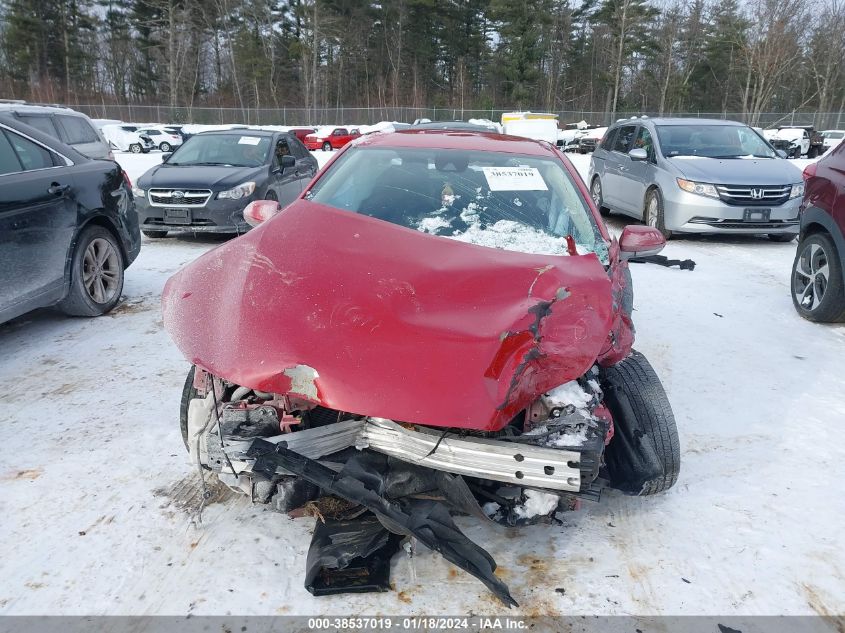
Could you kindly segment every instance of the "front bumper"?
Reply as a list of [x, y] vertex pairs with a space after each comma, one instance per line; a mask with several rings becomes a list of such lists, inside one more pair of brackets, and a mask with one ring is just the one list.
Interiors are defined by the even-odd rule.
[[307, 149], [312, 151], [321, 149], [325, 141], [320, 140], [312, 141], [310, 140], [303, 142]]
[[[799, 209], [801, 198], [794, 198], [779, 205], [765, 206], [747, 206], [731, 205], [719, 200], [685, 192], [676, 187], [663, 191], [665, 224], [667, 229], [675, 232], [696, 233], [747, 234], [799, 234]], [[745, 209], [769, 210], [768, 219], [745, 220]]]
[[[449, 437], [429, 429], [409, 429], [390, 420], [369, 418], [365, 420], [349, 420], [326, 426], [299, 431], [264, 439], [270, 443], [283, 443], [286, 447], [312, 459], [317, 459], [353, 446], [360, 449], [367, 448], [411, 464], [445, 472], [519, 485], [573, 493], [586, 492], [597, 473], [596, 459], [577, 449], [567, 450], [474, 437]], [[226, 438], [226, 452], [235, 472], [249, 472], [253, 466], [245, 458], [253, 441]], [[219, 450], [219, 438], [208, 437], [205, 459]]]
[[135, 201], [141, 230], [158, 230], [215, 233], [245, 233], [251, 228], [243, 218], [243, 209], [256, 198], [255, 194], [236, 200], [218, 200], [215, 192], [204, 206], [177, 205], [161, 206], [151, 205], [147, 197], [136, 197]]

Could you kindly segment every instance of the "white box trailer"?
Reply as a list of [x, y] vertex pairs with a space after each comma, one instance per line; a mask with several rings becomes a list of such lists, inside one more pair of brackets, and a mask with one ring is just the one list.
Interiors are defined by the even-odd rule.
[[553, 145], [557, 145], [558, 137], [558, 115], [550, 113], [518, 112], [503, 113], [501, 117], [503, 132], [505, 134], [546, 141]]

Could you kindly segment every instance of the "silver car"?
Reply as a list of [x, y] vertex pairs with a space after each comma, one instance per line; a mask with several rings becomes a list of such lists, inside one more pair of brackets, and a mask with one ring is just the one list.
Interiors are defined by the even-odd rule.
[[90, 158], [101, 159], [113, 159], [109, 146], [88, 117], [84, 114], [64, 106], [44, 106], [18, 101], [0, 100], [0, 112], [7, 112], [20, 121], [72, 147], [80, 153]]
[[741, 123], [721, 120], [641, 117], [617, 122], [609, 128], [602, 142], [592, 155], [588, 183], [593, 200], [603, 213], [611, 211], [629, 215], [657, 228], [668, 238], [674, 233], [704, 233], [767, 234], [773, 241], [791, 241], [799, 232], [799, 205], [804, 192], [801, 171], [778, 153], [753, 129]]

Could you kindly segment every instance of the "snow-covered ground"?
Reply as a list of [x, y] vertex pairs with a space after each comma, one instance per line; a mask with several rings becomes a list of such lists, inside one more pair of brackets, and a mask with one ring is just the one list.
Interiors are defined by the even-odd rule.
[[[845, 612], [845, 540], [843, 536], [845, 451], [838, 435], [845, 417], [845, 328], [810, 324], [795, 315], [787, 283], [795, 246], [754, 238], [673, 239], [664, 252], [671, 257], [696, 260], [694, 272], [635, 264], [637, 347], [647, 355], [664, 381], [678, 422], [683, 454], [680, 481], [668, 494], [651, 498], [629, 498], [612, 493], [564, 518], [564, 523], [509, 530], [461, 520], [468, 536], [491, 551], [523, 614], [835, 614]], [[392, 575], [394, 592], [314, 598], [301, 586], [313, 520], [293, 520], [223, 492], [212, 498], [198, 526], [193, 520], [200, 493], [178, 430], [179, 397], [187, 366], [162, 328], [158, 299], [165, 280], [177, 269], [222, 240], [186, 237], [145, 242], [140, 257], [127, 272], [124, 303], [109, 315], [95, 320], [69, 318], [42, 310], [0, 326], [0, 442], [0, 562], [0, 614], [483, 614], [506, 611], [479, 582], [429, 552], [394, 557]], [[161, 156], [118, 156], [133, 180]], [[590, 157], [570, 156], [584, 172]]]

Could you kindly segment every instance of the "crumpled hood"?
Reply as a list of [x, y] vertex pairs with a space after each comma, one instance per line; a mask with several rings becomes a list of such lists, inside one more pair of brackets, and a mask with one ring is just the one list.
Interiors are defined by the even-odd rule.
[[701, 157], [676, 157], [667, 159], [686, 178], [694, 181], [717, 184], [772, 185], [783, 185], [801, 182], [801, 171], [786, 159], [753, 159], [749, 158], [729, 159], [717, 159]]
[[163, 164], [151, 169], [139, 178], [138, 186], [145, 189], [152, 188], [207, 189], [218, 190], [223, 190], [231, 188], [251, 180], [256, 180], [267, 168], [263, 166], [259, 167], [194, 166], [174, 166]]
[[337, 410], [422, 424], [496, 431], [544, 391], [585, 374], [605, 347], [612, 322], [611, 285], [605, 270], [595, 255], [571, 256], [530, 255], [476, 246], [425, 234], [376, 219], [300, 200], [256, 229], [201, 256], [168, 280], [163, 295], [164, 323], [180, 350], [191, 362], [233, 382], [264, 391], [295, 394]]

